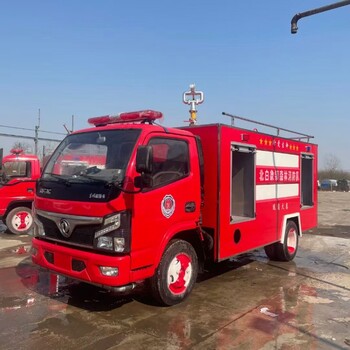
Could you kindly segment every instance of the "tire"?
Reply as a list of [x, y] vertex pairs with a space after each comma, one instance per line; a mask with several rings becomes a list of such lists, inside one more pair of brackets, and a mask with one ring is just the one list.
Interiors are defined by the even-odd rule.
[[181, 240], [172, 240], [169, 244], [164, 252], [159, 265], [154, 275], [149, 279], [152, 297], [158, 304], [168, 306], [174, 305], [179, 303], [186, 299], [191, 292], [197, 279], [198, 271], [198, 257], [192, 245], [185, 241]]
[[18, 207], [13, 209], [9, 212], [9, 213], [6, 218], [6, 225], [9, 231], [14, 234], [18, 235], [23, 234], [27, 234], [31, 229], [33, 225], [33, 217], [31, 209], [27, 207]]
[[289, 261], [293, 260], [296, 255], [298, 247], [299, 239], [299, 233], [298, 229], [296, 225], [293, 221], [288, 221], [285, 232], [284, 239], [283, 243], [277, 242], [270, 245], [264, 247], [266, 254], [270, 260], [279, 261]]

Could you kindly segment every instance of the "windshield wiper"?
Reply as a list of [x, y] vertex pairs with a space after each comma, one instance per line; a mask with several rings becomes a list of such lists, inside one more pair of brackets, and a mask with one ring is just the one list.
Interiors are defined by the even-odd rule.
[[[48, 175], [50, 176], [59, 182], [65, 184], [66, 186], [70, 186], [71, 184], [71, 183], [68, 179], [64, 178], [60, 175], [52, 173], [47, 173], [43, 175]], [[45, 180], [45, 178], [42, 179]]]
[[77, 175], [73, 175], [74, 180], [75, 179], [80, 177], [86, 179], [90, 180], [92, 182], [96, 182], [105, 184], [106, 186], [110, 186], [115, 184], [119, 184], [119, 182], [116, 182], [116, 177], [114, 177], [109, 180], [96, 177], [96, 175], [90, 175], [84, 172], [81, 172], [81, 173]]

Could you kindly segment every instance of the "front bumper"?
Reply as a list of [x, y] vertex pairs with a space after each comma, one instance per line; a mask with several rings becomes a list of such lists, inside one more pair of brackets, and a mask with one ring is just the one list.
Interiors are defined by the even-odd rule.
[[[112, 256], [100, 254], [93, 252], [79, 250], [41, 240], [37, 238], [33, 238], [32, 243], [32, 261], [36, 264], [62, 275], [104, 287], [110, 289], [130, 284], [130, 255], [120, 256]], [[100, 266], [117, 267], [119, 271], [117, 276], [106, 276], [101, 273]]]

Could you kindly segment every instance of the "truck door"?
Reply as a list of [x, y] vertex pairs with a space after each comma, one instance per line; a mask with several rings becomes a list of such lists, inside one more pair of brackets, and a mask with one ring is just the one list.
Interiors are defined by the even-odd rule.
[[195, 141], [191, 139], [178, 137], [166, 137], [162, 134], [158, 136], [154, 135], [146, 140], [145, 144], [151, 146], [153, 151], [153, 169], [150, 175], [150, 186], [144, 189], [134, 197], [134, 211], [132, 227], [133, 234], [132, 239], [132, 263], [134, 268], [153, 263], [155, 258], [161, 254], [161, 248], [173, 234], [195, 228], [199, 220], [200, 204], [200, 186], [198, 157], [190, 157], [190, 141], [195, 147]]

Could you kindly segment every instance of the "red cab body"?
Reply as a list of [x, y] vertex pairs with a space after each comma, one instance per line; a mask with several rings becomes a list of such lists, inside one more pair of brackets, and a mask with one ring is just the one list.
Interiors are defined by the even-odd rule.
[[2, 158], [2, 175], [0, 185], [0, 217], [6, 224], [8, 228], [12, 233], [19, 234], [28, 233], [32, 227], [33, 221], [31, 209], [34, 198], [36, 180], [40, 177], [40, 162], [38, 157], [34, 155], [24, 154], [20, 151], [13, 150], [15, 152]]

